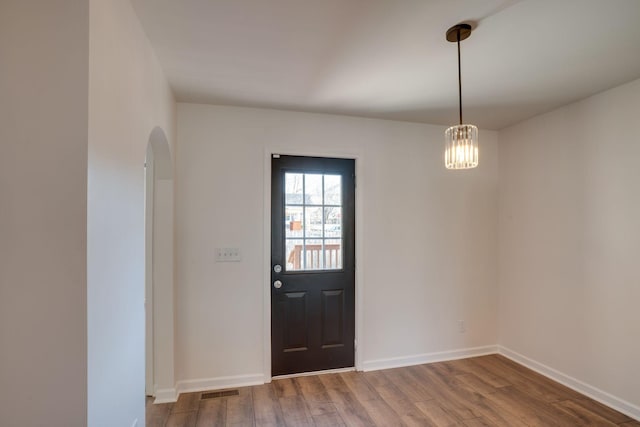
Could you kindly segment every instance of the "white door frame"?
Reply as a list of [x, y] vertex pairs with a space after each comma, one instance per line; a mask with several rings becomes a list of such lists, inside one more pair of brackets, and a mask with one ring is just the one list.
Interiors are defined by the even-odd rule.
[[300, 149], [301, 148], [267, 147], [264, 152], [264, 216], [264, 231], [263, 294], [263, 309], [264, 313], [263, 328], [263, 348], [264, 358], [263, 363], [264, 379], [265, 383], [271, 382], [272, 375], [271, 366], [271, 215], [271, 160], [273, 154], [299, 156], [354, 159], [356, 179], [355, 200], [355, 258], [356, 262], [355, 281], [355, 364], [356, 370], [361, 370], [363, 354], [363, 338], [364, 334], [363, 313], [364, 279], [363, 275], [364, 247], [364, 204], [363, 167], [363, 154], [359, 153]]
[[155, 396], [154, 365], [154, 354], [153, 303], [153, 229], [154, 187], [154, 172], [153, 153], [150, 143], [147, 148], [147, 155], [145, 161], [145, 271], [145, 379], [145, 395], [150, 396]]
[[145, 393], [156, 397], [156, 403], [176, 400], [175, 386], [174, 289], [174, 176], [172, 156], [164, 131], [156, 126], [151, 132], [147, 148], [145, 176], [145, 306], [145, 378]]

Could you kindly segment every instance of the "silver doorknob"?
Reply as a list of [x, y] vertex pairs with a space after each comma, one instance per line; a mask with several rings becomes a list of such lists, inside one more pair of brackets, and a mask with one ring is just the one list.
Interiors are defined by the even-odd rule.
[[276, 289], [280, 289], [282, 285], [282, 282], [280, 280], [276, 280], [273, 284], [273, 285]]

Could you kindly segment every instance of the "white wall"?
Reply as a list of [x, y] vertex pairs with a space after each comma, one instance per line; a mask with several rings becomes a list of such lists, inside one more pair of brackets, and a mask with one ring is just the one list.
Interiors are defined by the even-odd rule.
[[[408, 357], [427, 353], [495, 344], [497, 340], [497, 140], [495, 132], [481, 132], [481, 166], [471, 171], [446, 171], [443, 164], [443, 127], [388, 121], [255, 109], [179, 104], [176, 191], [177, 378], [186, 382], [207, 379], [241, 380], [243, 375], [263, 375], [263, 341], [269, 329], [264, 325], [263, 298], [266, 286], [265, 243], [265, 154], [272, 148], [284, 153], [357, 156], [358, 186], [362, 204], [357, 206], [361, 240], [357, 275], [362, 280], [363, 310], [360, 360], [370, 367], [406, 361]], [[214, 247], [239, 247], [243, 255], [240, 263], [214, 263]], [[462, 335], [457, 328], [457, 319], [465, 319], [468, 331]]]
[[145, 344], [144, 327], [144, 164], [146, 148], [152, 131], [157, 125], [163, 129], [170, 143], [174, 140], [175, 102], [161, 70], [128, 0], [90, 0], [90, 68], [89, 113], [88, 254], [88, 421], [90, 426], [131, 426], [136, 418], [139, 425], [144, 425]]
[[86, 215], [88, 66], [89, 46], [89, 5], [87, 0], [58, 0], [43, 2], [3, 0], [0, 5], [0, 424], [4, 427], [55, 425], [74, 427], [86, 425]]
[[635, 405], [640, 416], [640, 309], [640, 270], [638, 266], [640, 251], [640, 133], [637, 126], [640, 113], [640, 79], [579, 102], [527, 121], [500, 132], [500, 200], [499, 221], [500, 343], [509, 349]]

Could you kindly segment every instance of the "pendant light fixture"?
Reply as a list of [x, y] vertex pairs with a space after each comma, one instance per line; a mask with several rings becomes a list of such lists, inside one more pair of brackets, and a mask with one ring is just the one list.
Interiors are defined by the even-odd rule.
[[467, 39], [471, 33], [471, 26], [467, 24], [461, 23], [450, 28], [446, 33], [446, 40], [450, 42], [456, 42], [458, 49], [459, 117], [459, 125], [449, 127], [445, 132], [446, 149], [445, 150], [445, 165], [447, 169], [466, 169], [478, 167], [478, 130], [476, 126], [469, 124], [463, 124], [462, 119], [462, 100], [461, 77], [460, 52], [460, 41]]

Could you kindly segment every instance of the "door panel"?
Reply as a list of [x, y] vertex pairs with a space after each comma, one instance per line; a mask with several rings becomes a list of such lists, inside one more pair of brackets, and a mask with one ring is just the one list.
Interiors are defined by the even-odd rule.
[[308, 349], [307, 334], [308, 323], [307, 296], [307, 292], [291, 292], [283, 294], [283, 299], [285, 303], [284, 315], [285, 313], [285, 324], [289, 326], [284, 329], [285, 333], [283, 347], [283, 352], [300, 351], [305, 351]]
[[345, 304], [344, 303], [344, 290], [328, 290], [322, 292], [322, 315], [321, 322], [322, 344], [322, 348], [328, 348], [334, 346], [344, 346], [343, 328]]
[[272, 375], [280, 375], [354, 366], [355, 300], [355, 211], [354, 160], [290, 156], [275, 156], [272, 160], [272, 252], [271, 256], [272, 340]]

